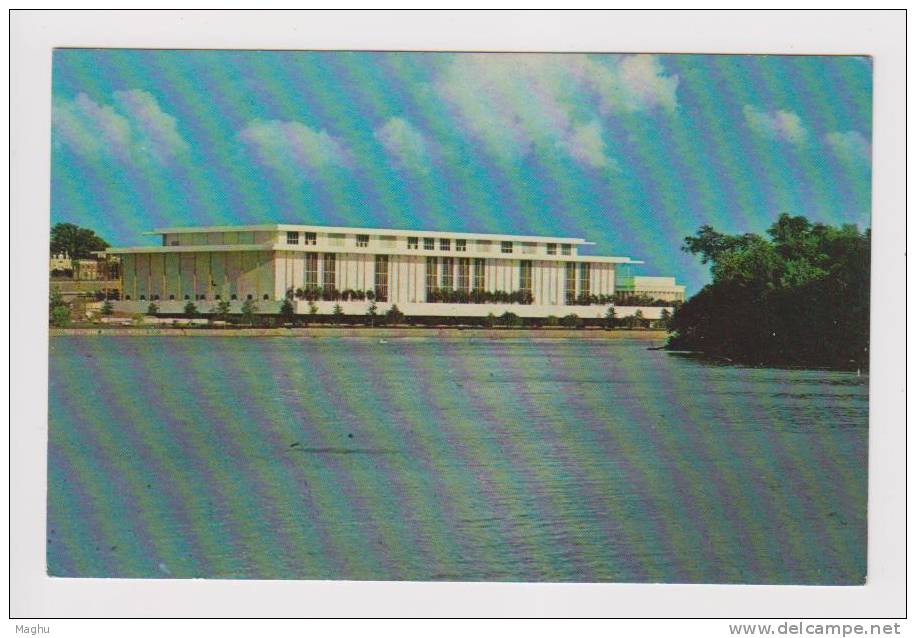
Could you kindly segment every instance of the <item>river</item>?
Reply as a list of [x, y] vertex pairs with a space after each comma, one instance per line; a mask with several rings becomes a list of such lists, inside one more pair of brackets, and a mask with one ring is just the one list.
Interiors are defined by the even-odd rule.
[[644, 340], [432, 338], [274, 338], [55, 336], [50, 343], [47, 570], [52, 576], [86, 577], [733, 583], [863, 584], [866, 568], [868, 377], [856, 373], [717, 365], [648, 348]]

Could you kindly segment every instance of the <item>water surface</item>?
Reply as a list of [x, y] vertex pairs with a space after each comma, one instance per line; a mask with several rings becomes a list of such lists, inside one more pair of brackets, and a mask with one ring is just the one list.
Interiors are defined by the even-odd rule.
[[680, 582], [861, 584], [866, 576], [867, 376], [853, 373], [722, 366], [648, 350], [645, 340], [427, 338], [271, 338], [66, 336], [51, 338], [48, 503], [48, 571], [53, 576], [310, 579]]

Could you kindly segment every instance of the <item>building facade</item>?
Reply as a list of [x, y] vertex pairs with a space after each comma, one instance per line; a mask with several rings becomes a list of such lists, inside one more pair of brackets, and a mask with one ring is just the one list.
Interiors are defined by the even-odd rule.
[[685, 287], [676, 283], [675, 277], [633, 276], [619, 276], [616, 281], [618, 299], [637, 298], [649, 298], [653, 300], [672, 302], [673, 303], [685, 301]]
[[49, 261], [49, 272], [72, 270], [73, 266], [73, 261], [67, 253], [61, 253], [59, 254], [51, 254]]
[[142, 313], [154, 301], [162, 313], [179, 312], [191, 300], [204, 312], [220, 301], [229, 301], [234, 312], [248, 299], [257, 304], [259, 312], [276, 312], [284, 299], [291, 297], [297, 313], [329, 313], [337, 303], [347, 313], [362, 312], [373, 298], [382, 312], [394, 304], [409, 316], [483, 316], [509, 311], [523, 317], [563, 316], [574, 313], [587, 318], [604, 314], [617, 288], [616, 271], [617, 265], [639, 263], [626, 257], [580, 255], [579, 250], [587, 241], [577, 238], [501, 235], [272, 224], [268, 225], [156, 229], [149, 234], [161, 236], [159, 245], [107, 249], [106, 254], [119, 256], [122, 292], [119, 310]]

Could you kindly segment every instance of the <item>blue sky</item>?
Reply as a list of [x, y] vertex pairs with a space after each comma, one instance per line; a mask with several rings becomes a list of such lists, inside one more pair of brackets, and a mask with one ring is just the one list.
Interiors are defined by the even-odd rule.
[[781, 213], [802, 214], [818, 222], [870, 225], [871, 171], [871, 60], [863, 57], [828, 56], [624, 55], [92, 50], [56, 50], [53, 75], [51, 223], [66, 221], [93, 228], [115, 246], [150, 242], [139, 234], [156, 226], [278, 222], [578, 236], [595, 242], [592, 253], [623, 255], [646, 261], [635, 273], [678, 276], [693, 294], [709, 280], [707, 268], [679, 250], [682, 240], [706, 222], [726, 232], [762, 232]]

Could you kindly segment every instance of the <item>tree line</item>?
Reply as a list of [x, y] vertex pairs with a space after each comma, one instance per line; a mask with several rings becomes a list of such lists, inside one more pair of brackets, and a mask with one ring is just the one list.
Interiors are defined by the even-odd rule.
[[705, 224], [694, 236], [686, 237], [681, 250], [700, 257], [702, 263], [711, 265], [712, 282], [676, 310], [670, 322], [669, 349], [695, 351], [753, 365], [788, 365], [861, 369], [868, 368], [870, 288], [870, 228], [861, 233], [855, 225], [833, 226], [810, 222], [806, 217], [783, 214], [767, 231], [767, 238], [756, 234], [726, 235]]

